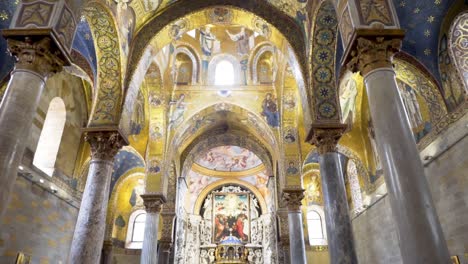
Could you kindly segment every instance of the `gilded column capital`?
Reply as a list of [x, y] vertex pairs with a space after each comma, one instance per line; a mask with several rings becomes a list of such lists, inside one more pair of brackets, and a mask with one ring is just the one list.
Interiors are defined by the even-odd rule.
[[355, 50], [351, 51], [351, 58], [347, 64], [348, 69], [354, 72], [360, 71], [363, 77], [373, 70], [381, 68], [392, 68], [393, 55], [398, 52], [399, 52], [402, 44], [401, 38], [397, 37], [390, 38], [383, 36], [370, 37], [358, 37], [356, 40]]
[[8, 38], [7, 41], [8, 49], [11, 55], [15, 57], [16, 61], [15, 66], [15, 70], [26, 70], [35, 72], [44, 78], [46, 78], [53, 74], [61, 71], [65, 61], [60, 57], [60, 53], [58, 50], [54, 50], [54, 46], [50, 37], [43, 37], [38, 40], [34, 40], [30, 37], [24, 37], [24, 40], [20, 40], [12, 38]]
[[161, 211], [162, 205], [166, 203], [166, 198], [163, 194], [159, 193], [148, 193], [146, 194], [140, 195], [144, 202], [145, 208], [148, 213], [158, 213]]
[[329, 124], [325, 125], [313, 125], [311, 131], [306, 140], [316, 146], [319, 154], [323, 154], [331, 152], [336, 152], [336, 148], [339, 140], [344, 133], [347, 129], [347, 124]]
[[119, 150], [125, 145], [127, 145], [127, 143], [120, 133], [114, 129], [109, 131], [86, 131], [85, 140], [90, 144], [92, 160], [97, 160], [112, 161]]
[[304, 192], [305, 190], [301, 188], [287, 188], [283, 190], [282, 195], [282, 199], [287, 206], [289, 211], [291, 212], [295, 212], [300, 211], [300, 206], [302, 205], [302, 201], [304, 198]]

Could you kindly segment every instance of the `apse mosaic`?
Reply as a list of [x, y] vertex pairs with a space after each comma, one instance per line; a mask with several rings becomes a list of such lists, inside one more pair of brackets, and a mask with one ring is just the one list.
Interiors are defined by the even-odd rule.
[[256, 167], [262, 164], [262, 162], [254, 153], [247, 149], [241, 147], [235, 146], [221, 146], [212, 149], [208, 151], [205, 155], [198, 158], [195, 162], [204, 167], [212, 170], [225, 171], [239, 171], [248, 170]]

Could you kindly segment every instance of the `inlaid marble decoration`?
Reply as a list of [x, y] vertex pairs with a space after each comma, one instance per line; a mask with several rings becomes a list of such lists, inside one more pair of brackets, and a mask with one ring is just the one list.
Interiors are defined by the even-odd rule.
[[369, 25], [375, 22], [378, 22], [383, 24], [389, 26], [394, 24], [392, 17], [388, 0], [361, 0], [357, 1], [360, 7], [358, 10], [359, 16], [362, 24]]

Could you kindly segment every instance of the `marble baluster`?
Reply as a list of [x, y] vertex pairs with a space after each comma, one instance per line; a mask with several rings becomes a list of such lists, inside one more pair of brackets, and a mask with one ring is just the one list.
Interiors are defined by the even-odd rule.
[[45, 37], [35, 42], [27, 37], [22, 41], [12, 39], [8, 39], [8, 48], [11, 53], [17, 60], [0, 107], [0, 219], [8, 206], [10, 197], [17, 175], [17, 169], [20, 164], [26, 145], [31, 129], [32, 124], [46, 80], [51, 74], [56, 72], [61, 71], [63, 63], [52, 51], [51, 38]]
[[146, 217], [144, 237], [140, 264], [158, 264], [158, 239], [159, 223], [160, 213], [162, 205], [167, 201], [164, 195], [158, 193], [156, 194], [145, 194], [141, 196], [144, 201], [145, 208], [147, 213]]
[[86, 185], [83, 196], [73, 237], [69, 259], [69, 263], [76, 264], [88, 263], [91, 264], [99, 263], [102, 248], [98, 245], [103, 245], [106, 221], [106, 217], [110, 188], [111, 177], [113, 170], [114, 158], [118, 151], [125, 143], [123, 139], [119, 133], [115, 131], [107, 131], [103, 132], [97, 131], [95, 132], [87, 132], [85, 139], [90, 144], [92, 155]]
[[283, 189], [283, 199], [287, 205], [288, 209], [288, 218], [289, 234], [290, 252], [291, 264], [302, 264], [307, 263], [306, 257], [304, 236], [303, 227], [301, 207], [301, 203], [304, 196], [304, 190], [300, 188], [293, 188], [289, 189]]
[[351, 223], [344, 181], [344, 169], [340, 158], [340, 154], [336, 152], [336, 147], [338, 142], [347, 127], [341, 124], [328, 124], [326, 125], [316, 125], [312, 127], [313, 135], [311, 141], [317, 148], [320, 155], [319, 162], [325, 213], [325, 220], [327, 232], [330, 261], [333, 264], [357, 264], [357, 259], [355, 249]]
[[441, 226], [439, 222], [418, 150], [397, 84], [395, 72], [392, 66], [392, 58], [394, 53], [398, 51], [401, 45], [401, 39], [380, 37], [374, 38], [361, 38], [357, 39], [357, 51], [354, 58], [349, 65], [352, 69], [360, 71], [364, 78], [371, 116], [374, 124], [378, 153], [381, 158], [390, 202], [397, 230], [402, 258], [404, 263], [424, 263], [429, 264], [450, 263], [449, 253]]

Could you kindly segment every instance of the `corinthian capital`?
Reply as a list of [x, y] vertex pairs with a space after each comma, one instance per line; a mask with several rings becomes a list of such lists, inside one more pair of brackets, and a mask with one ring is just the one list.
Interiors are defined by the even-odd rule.
[[141, 196], [142, 200], [143, 199], [145, 207], [147, 212], [152, 213], [158, 213], [161, 211], [162, 205], [166, 203], [166, 198], [163, 194], [159, 193], [150, 193], [142, 195]]
[[65, 61], [60, 58], [60, 51], [54, 51], [54, 46], [50, 37], [42, 37], [39, 39], [34, 40], [30, 37], [24, 37], [24, 40], [20, 40], [12, 38], [7, 38], [8, 49], [11, 55], [15, 57], [16, 59], [15, 69], [27, 70], [32, 71], [40, 75], [44, 78], [46, 78], [52, 74], [61, 71]]
[[93, 160], [97, 160], [112, 161], [117, 153], [123, 146], [127, 144], [126, 142], [119, 132], [114, 130], [115, 131], [87, 131], [85, 136], [85, 140], [90, 144], [91, 148], [91, 155]]
[[373, 38], [363, 37], [358, 37], [356, 40], [356, 48], [351, 53], [351, 58], [347, 65], [350, 70], [354, 72], [360, 71], [363, 76], [365, 76], [373, 70], [380, 68], [391, 68], [393, 56], [395, 53], [400, 51], [401, 45], [401, 38], [390, 38], [383, 36], [378, 36]]
[[284, 202], [287, 206], [289, 211], [300, 211], [300, 206], [302, 205], [302, 201], [304, 198], [304, 192], [305, 190], [301, 188], [287, 188], [285, 189], [284, 189], [282, 194], [282, 198]]
[[319, 154], [324, 154], [330, 152], [335, 152], [339, 140], [346, 130], [348, 125], [342, 124], [325, 124], [323, 125], [313, 125], [308, 137], [307, 140], [308, 141], [316, 146]]

